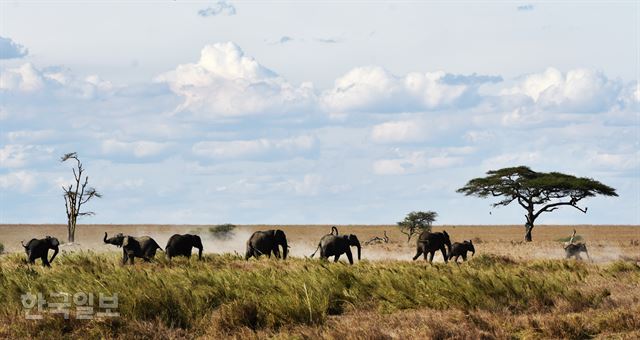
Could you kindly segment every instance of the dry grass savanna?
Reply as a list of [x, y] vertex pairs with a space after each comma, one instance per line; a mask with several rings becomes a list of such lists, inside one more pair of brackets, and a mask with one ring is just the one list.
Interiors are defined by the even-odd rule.
[[[444, 264], [438, 254], [433, 265], [411, 259], [415, 252], [413, 239], [410, 243], [392, 226], [339, 226], [340, 233], [356, 233], [362, 242], [387, 231], [390, 243], [362, 247], [363, 260], [351, 266], [342, 261], [336, 264], [307, 258], [321, 236], [329, 232], [330, 226], [281, 226], [288, 236], [292, 258], [285, 261], [270, 259], [243, 261], [244, 243], [254, 230], [267, 229], [274, 226], [241, 226], [232, 238], [224, 241], [207, 237], [207, 226], [107, 225], [79, 226], [75, 245], [63, 246], [51, 268], [27, 265], [19, 241], [49, 235], [63, 239], [66, 234], [64, 225], [0, 225], [0, 241], [8, 252], [0, 257], [0, 338], [221, 338], [434, 338], [485, 339], [498, 338], [640, 338], [640, 226], [536, 226], [531, 243], [522, 243], [524, 228], [520, 226], [435, 226], [434, 230], [447, 230], [453, 242], [472, 238], [476, 246], [476, 256], [462, 265]], [[120, 317], [79, 320], [72, 315], [67, 321], [61, 315], [45, 312], [43, 320], [26, 320], [20, 296], [28, 292], [82, 292], [118, 294]], [[173, 233], [197, 232], [204, 236], [205, 260], [178, 258], [169, 263], [160, 252], [152, 263], [137, 262], [132, 266], [121, 266], [119, 249], [101, 243], [105, 231], [111, 234], [151, 235], [162, 247]], [[569, 236], [574, 228], [587, 244], [594, 262], [564, 260], [561, 239]]]

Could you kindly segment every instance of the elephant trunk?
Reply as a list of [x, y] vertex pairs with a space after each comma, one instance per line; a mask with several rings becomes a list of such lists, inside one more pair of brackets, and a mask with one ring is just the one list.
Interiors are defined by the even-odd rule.
[[198, 259], [201, 260], [202, 260], [202, 258], [203, 248], [201, 244], [198, 248], [199, 252], [198, 250]]
[[107, 232], [105, 232], [103, 241], [105, 242], [103, 243], [108, 243], [107, 238]]
[[286, 240], [282, 243], [283, 253], [283, 259], [287, 260], [286, 259], [288, 254], [289, 248], [287, 243]]
[[49, 263], [52, 263], [54, 260], [59, 251], [59, 248], [60, 247], [56, 246], [52, 248], [54, 251], [54, 252], [50, 260], [49, 259]]
[[26, 250], [28, 248], [26, 247], [28, 246], [24, 245], [24, 239], [23, 241], [22, 239], [21, 244]]
[[361, 246], [359, 242], [356, 243], [356, 244], [358, 255], [358, 261], [362, 260], [361, 259]]

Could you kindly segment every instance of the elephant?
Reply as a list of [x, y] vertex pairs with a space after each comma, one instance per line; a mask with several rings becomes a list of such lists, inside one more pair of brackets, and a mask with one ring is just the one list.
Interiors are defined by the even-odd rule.
[[565, 249], [566, 260], [573, 256], [576, 260], [580, 260], [582, 259], [580, 255], [581, 251], [582, 252], [586, 253], [587, 256], [590, 261], [592, 261], [587, 250], [586, 244], [584, 243], [570, 243], [572, 244], [568, 244], [564, 249]]
[[475, 253], [475, 249], [472, 240], [465, 241], [461, 243], [457, 242], [453, 243], [453, 244], [449, 253], [448, 258], [450, 260], [455, 257], [454, 262], [458, 263], [457, 262], [459, 257], [462, 257], [463, 261], [467, 261], [467, 252], [470, 251], [472, 252], [472, 257]]
[[178, 234], [174, 234], [168, 241], [165, 250], [166, 257], [170, 260], [173, 256], [185, 256], [190, 258], [192, 254], [192, 248], [194, 247], [199, 250], [198, 255], [198, 259], [202, 261], [203, 244], [202, 246], [201, 238], [197, 235], [186, 234], [182, 235]]
[[452, 247], [448, 233], [445, 231], [441, 232], [437, 232], [423, 231], [419, 236], [417, 242], [417, 253], [413, 258], [414, 262], [420, 255], [424, 254], [424, 259], [427, 260], [427, 254], [429, 254], [428, 262], [432, 263], [433, 258], [437, 250], [441, 250], [445, 263], [448, 262], [447, 251], [451, 252], [451, 247]]
[[337, 262], [342, 254], [346, 254], [347, 257], [350, 264], [353, 265], [353, 258], [350, 246], [351, 247], [353, 246], [357, 247], [359, 262], [361, 259], [361, 245], [356, 235], [352, 234], [346, 235], [338, 235], [337, 227], [332, 227], [331, 234], [324, 235], [319, 242], [315, 252], [310, 256], [312, 259], [319, 249], [321, 259], [327, 259], [331, 256], [334, 256], [334, 262]]
[[132, 266], [135, 257], [141, 257], [145, 262], [149, 262], [155, 256], [157, 248], [162, 251], [162, 249], [155, 240], [148, 236], [134, 237], [120, 233], [113, 237], [107, 239], [107, 235], [106, 231], [103, 239], [104, 243], [115, 245], [123, 248], [123, 257], [122, 262], [123, 266], [128, 261]]
[[[21, 243], [25, 250], [28, 260], [29, 264], [34, 264], [36, 259], [40, 258], [44, 267], [51, 267], [50, 265], [54, 260], [59, 251], [59, 245], [60, 243], [56, 237], [47, 236], [43, 239], [32, 239], [25, 245], [22, 241]], [[48, 258], [48, 253], [50, 249], [55, 250], [50, 260]]]
[[289, 248], [285, 233], [281, 230], [268, 230], [266, 231], [257, 231], [252, 234], [246, 244], [246, 248], [245, 261], [252, 257], [258, 258], [262, 255], [266, 255], [270, 258], [272, 252], [276, 258], [281, 258], [280, 253], [279, 246], [282, 246], [282, 258], [286, 260]]

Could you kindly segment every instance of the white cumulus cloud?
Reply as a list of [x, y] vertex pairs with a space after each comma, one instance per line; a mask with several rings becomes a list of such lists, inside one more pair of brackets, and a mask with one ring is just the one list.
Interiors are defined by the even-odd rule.
[[86, 99], [91, 99], [112, 93], [115, 88], [111, 82], [106, 81], [95, 75], [91, 75], [84, 78], [79, 78], [72, 74], [69, 70], [56, 67], [41, 69], [37, 68], [31, 63], [26, 63], [18, 67], [6, 69], [0, 71], [0, 90], [29, 94], [34, 93], [49, 93], [61, 96], [71, 96]]
[[470, 75], [456, 75], [443, 72], [413, 72], [401, 77], [395, 76], [381, 67], [373, 66], [355, 68], [336, 80], [333, 88], [323, 93], [322, 101], [329, 111], [340, 113], [355, 112], [392, 112], [432, 110], [455, 107], [465, 107], [475, 104], [479, 98], [478, 87], [483, 84], [502, 81], [501, 77]]
[[528, 96], [539, 108], [547, 110], [571, 112], [600, 112], [607, 111], [614, 105], [623, 87], [620, 81], [609, 79], [601, 72], [585, 69], [575, 69], [564, 73], [554, 68], [548, 68], [544, 72], [527, 75], [518, 85], [510, 89], [503, 90], [501, 94], [516, 94]]
[[187, 110], [197, 113], [205, 117], [233, 117], [269, 113], [276, 114], [287, 113], [310, 108], [316, 101], [313, 86], [309, 83], [304, 83], [299, 86], [294, 86], [272, 71], [258, 63], [255, 59], [244, 55], [243, 51], [235, 44], [231, 42], [208, 45], [202, 49], [200, 59], [197, 63], [179, 65], [175, 70], [160, 75], [155, 80], [168, 83], [172, 91], [185, 98], [183, 103], [177, 111]]

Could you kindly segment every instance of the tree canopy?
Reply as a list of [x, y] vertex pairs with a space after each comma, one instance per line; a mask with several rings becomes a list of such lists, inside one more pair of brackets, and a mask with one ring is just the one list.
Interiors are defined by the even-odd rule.
[[431, 230], [431, 224], [435, 221], [437, 217], [437, 213], [432, 211], [428, 211], [424, 212], [420, 211], [415, 211], [408, 214], [403, 221], [397, 222], [400, 232], [408, 236], [408, 242], [413, 235], [421, 233], [423, 231], [427, 231]]
[[487, 176], [473, 179], [456, 191], [469, 196], [477, 196], [482, 198], [493, 197], [502, 199], [492, 204], [495, 207], [508, 205], [515, 201], [527, 211], [526, 221], [527, 232], [525, 239], [530, 242], [534, 222], [542, 213], [554, 211], [562, 206], [570, 206], [586, 214], [587, 208], [582, 208], [577, 205], [582, 199], [598, 195], [609, 196], [618, 196], [615, 189], [591, 178], [580, 177], [556, 172], [536, 172], [525, 166], [519, 166], [487, 171]]

